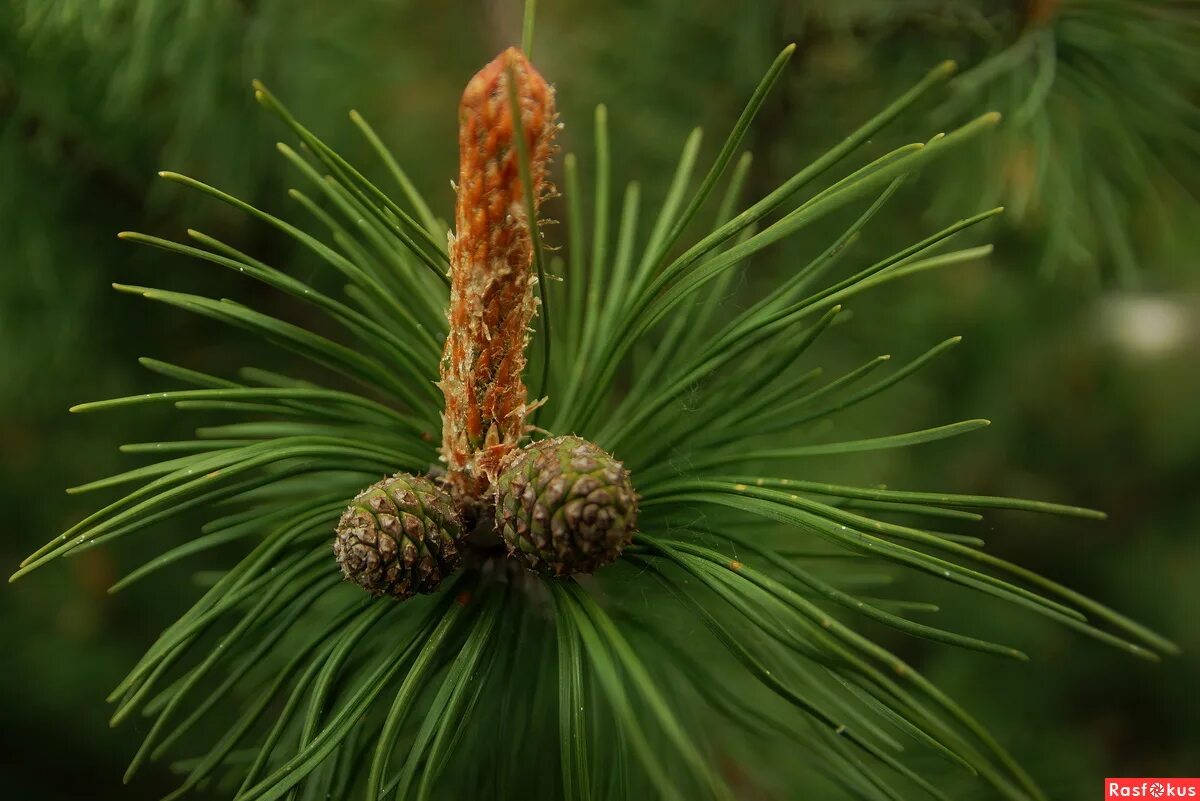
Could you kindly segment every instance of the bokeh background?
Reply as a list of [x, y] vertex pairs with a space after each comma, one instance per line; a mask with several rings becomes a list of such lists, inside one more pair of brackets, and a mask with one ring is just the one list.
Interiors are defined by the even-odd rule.
[[[541, 0], [535, 58], [558, 89], [565, 149], [578, 151], [586, 174], [593, 105], [608, 104], [617, 180], [641, 179], [648, 198], [660, 198], [681, 144], [693, 125], [703, 125], [710, 156], [776, 51], [793, 40], [798, 53], [751, 134], [751, 197], [776, 185], [943, 58], [958, 59], [964, 76], [871, 143], [879, 151], [997, 107], [1007, 115], [1001, 130], [908, 186], [871, 235], [885, 248], [1001, 202], [1009, 212], [975, 238], [996, 243], [995, 253], [975, 263], [896, 284], [854, 303], [855, 319], [826, 342], [826, 362], [854, 364], [881, 352], [911, 357], [954, 333], [966, 341], [928, 371], [860, 411], [845, 424], [866, 437], [982, 415], [995, 423], [982, 432], [852, 465], [857, 480], [905, 488], [1023, 495], [1107, 509], [1101, 524], [1001, 515], [982, 533], [992, 550], [1108, 602], [1179, 642], [1183, 656], [1145, 664], [1029, 616], [925, 587], [913, 589], [941, 605], [942, 624], [1018, 645], [1034, 657], [1027, 665], [880, 635], [980, 716], [1056, 799], [1098, 798], [1103, 776], [1198, 775], [1200, 764], [1200, 112], [1200, 6], [1194, 2], [849, 0], [617, 0]], [[190, 421], [169, 410], [149, 407], [135, 415], [72, 416], [70, 404], [160, 387], [135, 361], [146, 355], [222, 374], [248, 363], [287, 368], [288, 358], [233, 331], [111, 291], [114, 280], [234, 297], [304, 316], [252, 283], [116, 240], [123, 228], [176, 238], [195, 227], [306, 276], [317, 269], [283, 240], [212, 202], [154, 178], [160, 168], [191, 174], [272, 210], [293, 212], [285, 191], [298, 179], [272, 145], [286, 132], [255, 105], [248, 82], [260, 77], [323, 137], [354, 158], [368, 152], [345, 113], [355, 107], [369, 119], [443, 216], [452, 209], [457, 92], [478, 67], [520, 36], [520, 2], [337, 0], [3, 0], [0, 11], [0, 563], [8, 566], [94, 508], [98, 499], [63, 489], [137, 464], [117, 444], [183, 437]], [[128, 788], [119, 779], [145, 726], [108, 729], [104, 697], [155, 636], [194, 597], [193, 564], [162, 571], [114, 596], [106, 592], [113, 580], [196, 529], [186, 520], [111, 549], [96, 548], [0, 590], [0, 798], [43, 800], [159, 798], [174, 785], [166, 767], [148, 770]], [[744, 293], [787, 272], [829, 232], [816, 231], [771, 253], [745, 273]]]

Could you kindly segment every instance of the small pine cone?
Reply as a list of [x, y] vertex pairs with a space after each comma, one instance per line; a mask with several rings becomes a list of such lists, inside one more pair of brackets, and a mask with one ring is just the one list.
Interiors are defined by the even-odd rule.
[[623, 464], [594, 444], [574, 436], [562, 436], [533, 443], [514, 455], [514, 459], [498, 480], [497, 527], [513, 557], [520, 557], [532, 570], [557, 575], [589, 573], [616, 560], [636, 530], [637, 497]]
[[356, 496], [338, 522], [333, 550], [344, 575], [375, 596], [389, 595], [402, 600], [419, 593], [430, 593], [461, 564], [460, 544], [465, 536], [461, 520], [448, 494], [427, 478], [399, 473], [373, 485]]

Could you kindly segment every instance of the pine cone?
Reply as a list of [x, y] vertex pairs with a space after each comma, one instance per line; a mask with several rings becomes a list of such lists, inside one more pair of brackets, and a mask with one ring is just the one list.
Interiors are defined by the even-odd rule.
[[560, 575], [591, 572], [615, 561], [636, 531], [637, 498], [624, 465], [592, 443], [574, 436], [562, 436], [534, 443], [519, 452], [498, 480], [497, 527], [508, 547], [510, 556], [522, 558], [528, 567], [539, 572]]
[[465, 535], [461, 521], [448, 494], [427, 478], [399, 473], [373, 485], [356, 496], [340, 519], [333, 547], [336, 558], [345, 576], [375, 596], [390, 595], [402, 600], [419, 593], [430, 593], [461, 564], [460, 543]]

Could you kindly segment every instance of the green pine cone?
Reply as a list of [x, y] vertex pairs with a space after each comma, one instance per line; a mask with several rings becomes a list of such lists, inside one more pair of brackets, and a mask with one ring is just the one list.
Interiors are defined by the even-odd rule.
[[375, 484], [357, 495], [338, 522], [333, 550], [344, 575], [375, 596], [389, 595], [402, 600], [419, 593], [433, 593], [444, 578], [458, 568], [462, 561], [460, 546], [465, 534], [461, 520], [448, 494], [427, 478], [400, 473]]
[[637, 497], [623, 464], [594, 444], [574, 436], [562, 436], [533, 443], [521, 451], [498, 479], [497, 529], [507, 544], [510, 556], [522, 559], [530, 569], [555, 575], [589, 573], [616, 560], [636, 531]]

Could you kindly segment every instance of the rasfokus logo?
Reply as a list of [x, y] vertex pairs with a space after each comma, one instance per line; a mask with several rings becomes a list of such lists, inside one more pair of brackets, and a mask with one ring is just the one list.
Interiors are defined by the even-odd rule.
[[1105, 801], [1116, 801], [1120, 799], [1200, 799], [1200, 778], [1105, 778]]

